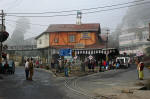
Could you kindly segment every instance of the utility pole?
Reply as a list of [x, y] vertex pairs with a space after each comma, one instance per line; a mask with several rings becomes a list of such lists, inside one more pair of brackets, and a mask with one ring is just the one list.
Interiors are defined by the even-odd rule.
[[147, 41], [150, 41], [150, 22], [149, 24], [149, 39], [148, 37]]
[[106, 37], [107, 35], [106, 44], [106, 52], [107, 54], [108, 43], [108, 39], [109, 31], [111, 30], [107, 29], [106, 32], [107, 30]]
[[5, 26], [4, 22], [5, 18], [5, 15], [2, 9], [2, 12], [0, 14], [1, 20], [0, 18], [1, 22], [0, 35], [0, 64], [2, 61], [2, 56], [3, 46], [2, 41], [3, 43], [6, 39], [7, 41], [7, 39], [9, 35], [9, 33], [5, 31]]
[[108, 47], [108, 39], [109, 31], [111, 30], [107, 29], [106, 32], [107, 30], [106, 35], [107, 36], [106, 43], [106, 61], [108, 61], [108, 49], [107, 51]]
[[[3, 9], [1, 13], [0, 12], [1, 18], [1, 33], [5, 31], [4, 21], [5, 19], [4, 18], [4, 14]], [[0, 42], [0, 64], [2, 61], [2, 50], [3, 46], [2, 42]]]

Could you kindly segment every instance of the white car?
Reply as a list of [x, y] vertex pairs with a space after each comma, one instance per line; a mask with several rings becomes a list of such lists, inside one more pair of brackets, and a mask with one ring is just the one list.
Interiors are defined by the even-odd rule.
[[117, 60], [115, 61], [120, 63], [120, 68], [128, 68], [130, 64], [129, 65], [130, 57], [118, 57], [115, 59]]

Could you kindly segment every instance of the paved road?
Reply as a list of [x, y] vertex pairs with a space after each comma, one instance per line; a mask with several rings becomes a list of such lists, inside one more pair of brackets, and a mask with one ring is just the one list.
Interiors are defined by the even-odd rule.
[[63, 88], [61, 87], [63, 83], [62, 84], [60, 80], [58, 81], [54, 80], [54, 79], [51, 74], [41, 71], [35, 71], [34, 77], [33, 80], [35, 81], [26, 81], [25, 78], [24, 73], [24, 69], [22, 68], [17, 68], [16, 71], [17, 72], [13, 75], [0, 75], [5, 79], [0, 79], [0, 99], [69, 99], [69, 98]]
[[[113, 70], [105, 72], [95, 74], [83, 77], [67, 78], [53, 78], [51, 74], [40, 70], [36, 70], [34, 74], [34, 81], [27, 81], [25, 80], [24, 69], [22, 68], [16, 68], [16, 73], [13, 75], [0, 75], [5, 79], [0, 79], [0, 99], [89, 99], [93, 98], [93, 93], [95, 93], [95, 91], [99, 92], [104, 89], [108, 89], [113, 88], [116, 86], [123, 86], [124, 84], [125, 88], [129, 82], [139, 81], [137, 79], [136, 67], [134, 65], [130, 68], [125, 70]], [[149, 70], [145, 69], [145, 77], [146, 79], [149, 78], [150, 73]], [[97, 89], [101, 89], [102, 90], [97, 90]]]
[[[115, 94], [119, 92], [119, 93], [121, 93], [117, 90], [123, 88], [133, 87], [136, 82], [139, 82], [137, 75], [136, 65], [132, 65], [131, 68], [127, 69], [124, 69], [112, 70], [104, 72], [91, 75], [74, 79], [75, 80], [70, 81], [70, 87], [72, 87], [72, 88], [77, 90], [82, 93], [85, 93], [86, 95], [93, 96], [94, 98], [95, 94], [98, 94], [102, 94], [100, 95], [109, 94]], [[144, 81], [149, 78], [150, 78], [149, 76], [150, 74], [150, 70], [146, 69], [144, 71], [145, 76], [143, 77], [146, 79], [142, 81]]]

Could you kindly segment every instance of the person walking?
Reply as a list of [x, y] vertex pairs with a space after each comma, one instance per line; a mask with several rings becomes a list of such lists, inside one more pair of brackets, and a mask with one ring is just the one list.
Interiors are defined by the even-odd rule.
[[98, 61], [99, 68], [99, 72], [102, 72], [102, 60]]
[[91, 72], [92, 66], [92, 60], [89, 59], [88, 62], [88, 66], [89, 72]]
[[55, 59], [54, 61], [55, 73], [56, 74], [59, 70], [59, 63], [58, 59]]
[[144, 63], [142, 62], [140, 62], [138, 66], [139, 78], [141, 80], [143, 80], [144, 76], [143, 69], [144, 71]]
[[25, 68], [26, 80], [29, 80], [29, 58], [28, 58], [25, 64]]
[[120, 67], [120, 62], [118, 60], [116, 64], [116, 69], [119, 69]]
[[85, 61], [83, 59], [80, 65], [81, 67], [81, 71], [84, 72], [85, 72]]
[[7, 59], [6, 62], [4, 65], [4, 73], [7, 73], [9, 69], [9, 65]]
[[139, 70], [140, 64], [140, 60], [136, 59], [135, 62], [137, 66], [137, 72], [138, 76], [137, 76], [139, 80]]
[[39, 68], [39, 60], [36, 60], [36, 68]]
[[104, 72], [106, 69], [106, 60], [103, 60]]
[[33, 81], [31, 80], [34, 80], [32, 78], [34, 70], [33, 69], [33, 59], [31, 58], [29, 62], [29, 71], [30, 75], [29, 76], [29, 80]]
[[96, 62], [96, 60], [92, 59], [91, 62], [91, 67], [93, 73], [95, 68]]
[[68, 66], [69, 68], [67, 60], [65, 60], [65, 65], [64, 69], [65, 77], [68, 77], [69, 76], [68, 71]]

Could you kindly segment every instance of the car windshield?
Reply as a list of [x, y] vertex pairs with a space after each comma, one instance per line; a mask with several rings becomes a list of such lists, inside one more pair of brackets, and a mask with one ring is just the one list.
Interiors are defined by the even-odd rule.
[[124, 59], [117, 59], [117, 61], [119, 61], [122, 65], [124, 63]]

